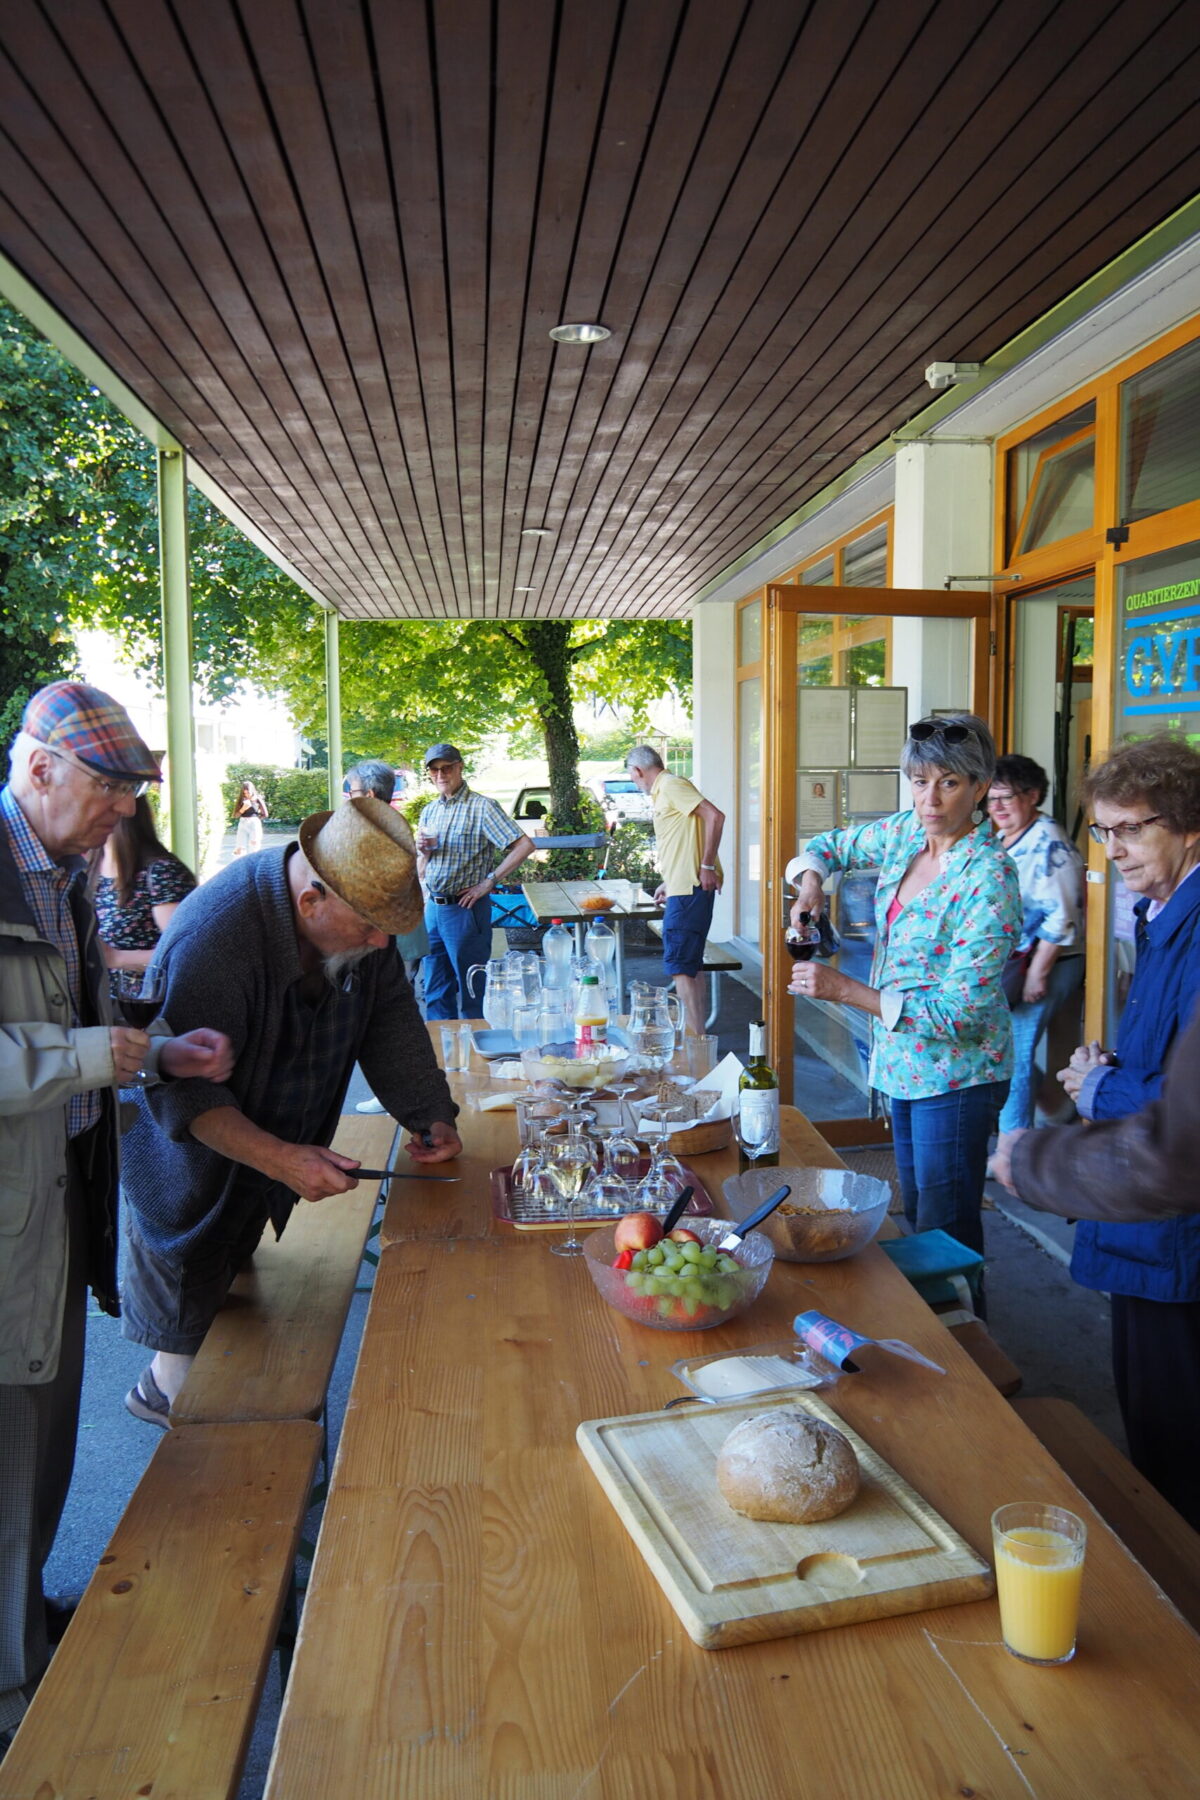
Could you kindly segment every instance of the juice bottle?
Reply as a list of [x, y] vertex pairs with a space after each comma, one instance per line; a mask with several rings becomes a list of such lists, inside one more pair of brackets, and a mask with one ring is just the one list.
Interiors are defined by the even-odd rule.
[[588, 975], [581, 980], [575, 1011], [575, 1041], [578, 1049], [585, 1050], [607, 1042], [608, 1024], [608, 1010], [607, 999], [596, 976]]

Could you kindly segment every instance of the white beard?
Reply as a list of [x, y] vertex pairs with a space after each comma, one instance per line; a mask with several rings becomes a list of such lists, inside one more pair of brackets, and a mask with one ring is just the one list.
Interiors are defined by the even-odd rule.
[[351, 970], [368, 955], [373, 954], [370, 945], [355, 949], [351, 949], [336, 953], [324, 960], [322, 967], [326, 979], [335, 990], [341, 989], [346, 975]]

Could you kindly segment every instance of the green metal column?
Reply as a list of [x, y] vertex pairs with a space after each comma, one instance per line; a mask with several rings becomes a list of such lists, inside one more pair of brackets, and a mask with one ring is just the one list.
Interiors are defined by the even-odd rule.
[[192, 671], [193, 667], [187, 519], [187, 461], [181, 449], [160, 448], [158, 454], [158, 505], [164, 690], [166, 695], [170, 849], [191, 869], [198, 872], [199, 853], [198, 804], [192, 705]]
[[339, 615], [332, 607], [325, 610], [325, 665], [327, 708], [328, 773], [329, 806], [332, 810], [340, 804], [342, 796], [342, 741], [341, 718], [339, 643]]

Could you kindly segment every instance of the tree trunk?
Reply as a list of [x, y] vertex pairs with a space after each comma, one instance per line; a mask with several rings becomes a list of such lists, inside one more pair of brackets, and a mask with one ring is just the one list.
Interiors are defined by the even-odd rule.
[[571, 620], [523, 620], [520, 628], [528, 654], [541, 676], [545, 689], [536, 702], [545, 738], [551, 796], [550, 809], [556, 834], [572, 834], [587, 830], [579, 785], [579, 742], [573, 719], [573, 698], [571, 686]]

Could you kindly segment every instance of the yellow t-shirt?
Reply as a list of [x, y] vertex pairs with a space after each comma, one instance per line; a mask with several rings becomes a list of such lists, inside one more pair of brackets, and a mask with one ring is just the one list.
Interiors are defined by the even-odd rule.
[[[699, 882], [699, 870], [703, 849], [703, 824], [695, 813], [703, 798], [692, 782], [663, 770], [651, 789], [658, 864], [668, 896], [690, 895]], [[719, 858], [717, 862], [718, 883], [722, 880]]]

